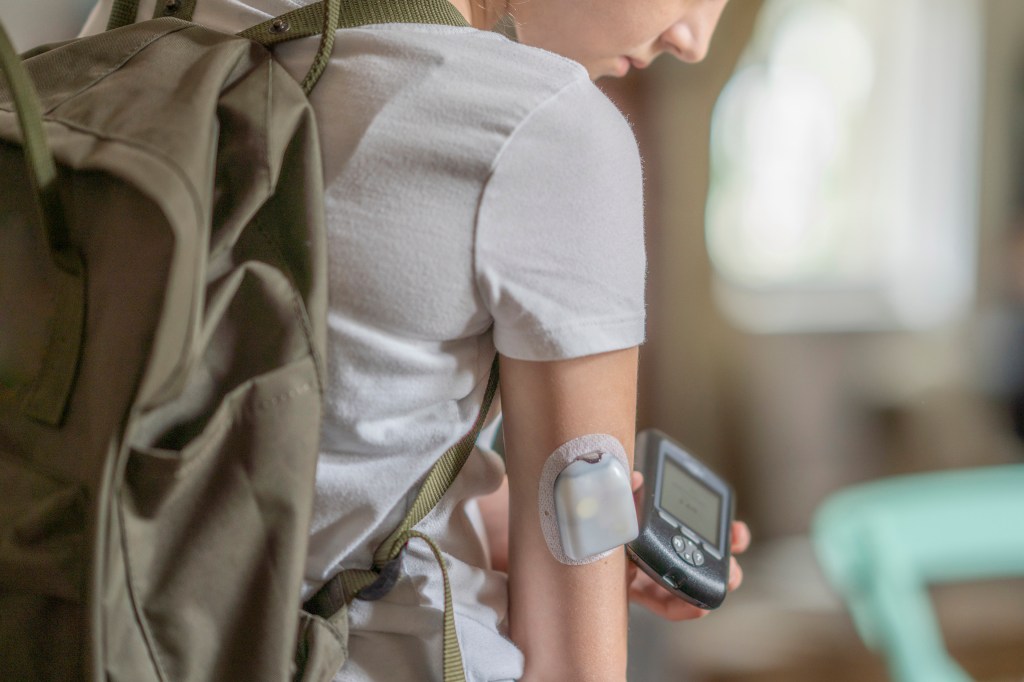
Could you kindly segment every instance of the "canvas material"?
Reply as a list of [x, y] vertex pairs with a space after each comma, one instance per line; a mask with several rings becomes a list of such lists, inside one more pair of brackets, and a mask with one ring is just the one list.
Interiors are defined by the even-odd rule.
[[[161, 18], [35, 54], [26, 64], [43, 104], [48, 140], [60, 167], [59, 182], [68, 240], [64, 253], [53, 253], [39, 229], [18, 145], [19, 130], [6, 87], [0, 90], [0, 163], [6, 183], [0, 198], [0, 363], [0, 641], [4, 642], [4, 675], [17, 680], [291, 680], [321, 409], [325, 287], [320, 161], [312, 113], [299, 85], [257, 45], [174, 19]], [[59, 417], [51, 424], [26, 407], [26, 387], [53, 366], [65, 368], [65, 395], [44, 395]], [[337, 667], [344, 646], [325, 654], [318, 623], [309, 659]], [[79, 254], [83, 269], [75, 274], [61, 267], [67, 254]], [[310, 666], [307, 679], [324, 677]]]

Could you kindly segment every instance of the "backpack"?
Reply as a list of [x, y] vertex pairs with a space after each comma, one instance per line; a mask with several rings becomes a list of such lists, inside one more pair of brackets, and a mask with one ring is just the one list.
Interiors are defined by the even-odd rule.
[[[313, 495], [325, 374], [326, 261], [321, 165], [314, 117], [307, 98], [327, 62], [337, 27], [388, 22], [466, 24], [446, 0], [325, 0], [270, 20], [232, 37], [189, 22], [195, 0], [160, 1], [155, 19], [134, 24], [138, 0], [116, 0], [108, 32], [15, 56], [5, 35], [0, 40], [0, 60], [8, 85], [0, 87], [0, 569], [0, 680], [204, 681], [330, 680], [347, 656], [345, 605], [355, 598], [378, 598], [394, 583], [405, 543], [421, 535], [412, 527], [434, 506], [469, 455], [497, 384], [496, 362], [478, 422], [434, 467], [404, 522], [378, 551], [372, 567], [340, 573], [303, 606], [300, 597]], [[300, 86], [264, 49], [283, 40], [321, 35], [315, 62]], [[449, 598], [445, 595], [445, 682], [464, 679]]]

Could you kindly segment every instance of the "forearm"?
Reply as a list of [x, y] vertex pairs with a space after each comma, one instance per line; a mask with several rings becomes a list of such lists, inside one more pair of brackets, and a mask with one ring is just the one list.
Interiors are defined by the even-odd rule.
[[511, 638], [526, 653], [526, 680], [611, 680], [623, 682], [626, 668], [627, 598], [625, 579], [625, 557], [622, 551], [595, 563], [579, 566], [562, 565], [551, 554], [542, 535], [539, 516], [538, 491], [541, 470], [548, 456], [563, 443], [585, 434], [606, 433], [620, 440], [632, 460], [635, 417], [636, 349], [558, 363], [550, 368], [537, 363], [502, 362], [502, 395], [506, 407], [504, 429], [510, 498], [509, 557]]
[[514, 557], [526, 555], [517, 549], [517, 534], [513, 532], [510, 569], [510, 621], [510, 637], [526, 654], [525, 680], [531, 682], [551, 680], [561, 682], [624, 682], [627, 656], [627, 601], [623, 552], [615, 552], [612, 556], [585, 566], [569, 566], [557, 563], [553, 558], [542, 559], [548, 566], [518, 565]]

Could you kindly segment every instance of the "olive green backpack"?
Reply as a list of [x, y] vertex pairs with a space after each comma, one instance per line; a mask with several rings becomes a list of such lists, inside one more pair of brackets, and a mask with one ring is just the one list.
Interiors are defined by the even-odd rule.
[[[4, 78], [0, 94], [0, 679], [128, 682], [330, 680], [346, 658], [346, 604], [354, 598], [375, 598], [387, 590], [415, 525], [443, 493], [473, 446], [475, 430], [454, 445], [431, 474], [404, 523], [377, 552], [373, 567], [344, 572], [304, 605], [300, 604], [324, 386], [326, 280], [321, 165], [314, 117], [306, 97], [324, 70], [338, 27], [389, 22], [465, 24], [445, 0], [329, 0], [304, 7], [231, 37], [189, 22], [196, 0], [160, 0], [157, 18], [134, 24], [137, 0], [116, 0], [108, 32], [15, 56], [5, 35], [0, 42]], [[300, 86], [276, 63], [267, 48], [282, 40], [321, 35], [315, 62]], [[464, 679], [446, 594], [444, 680]], [[496, 387], [496, 364], [481, 418]]]

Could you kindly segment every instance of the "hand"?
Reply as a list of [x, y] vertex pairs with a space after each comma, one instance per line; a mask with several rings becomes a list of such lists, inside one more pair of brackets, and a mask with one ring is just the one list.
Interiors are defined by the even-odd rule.
[[[627, 561], [627, 572], [626, 577], [630, 602], [639, 604], [666, 620], [679, 621], [701, 618], [710, 612], [686, 602], [670, 592], [636, 566], [632, 561]], [[748, 526], [743, 521], [733, 521], [731, 528], [731, 551], [728, 590], [732, 591], [739, 587], [743, 578], [742, 570], [735, 555], [743, 553], [749, 547], [751, 536]], [[631, 481], [635, 500], [639, 505], [639, 490], [643, 483], [643, 475], [634, 470]]]

